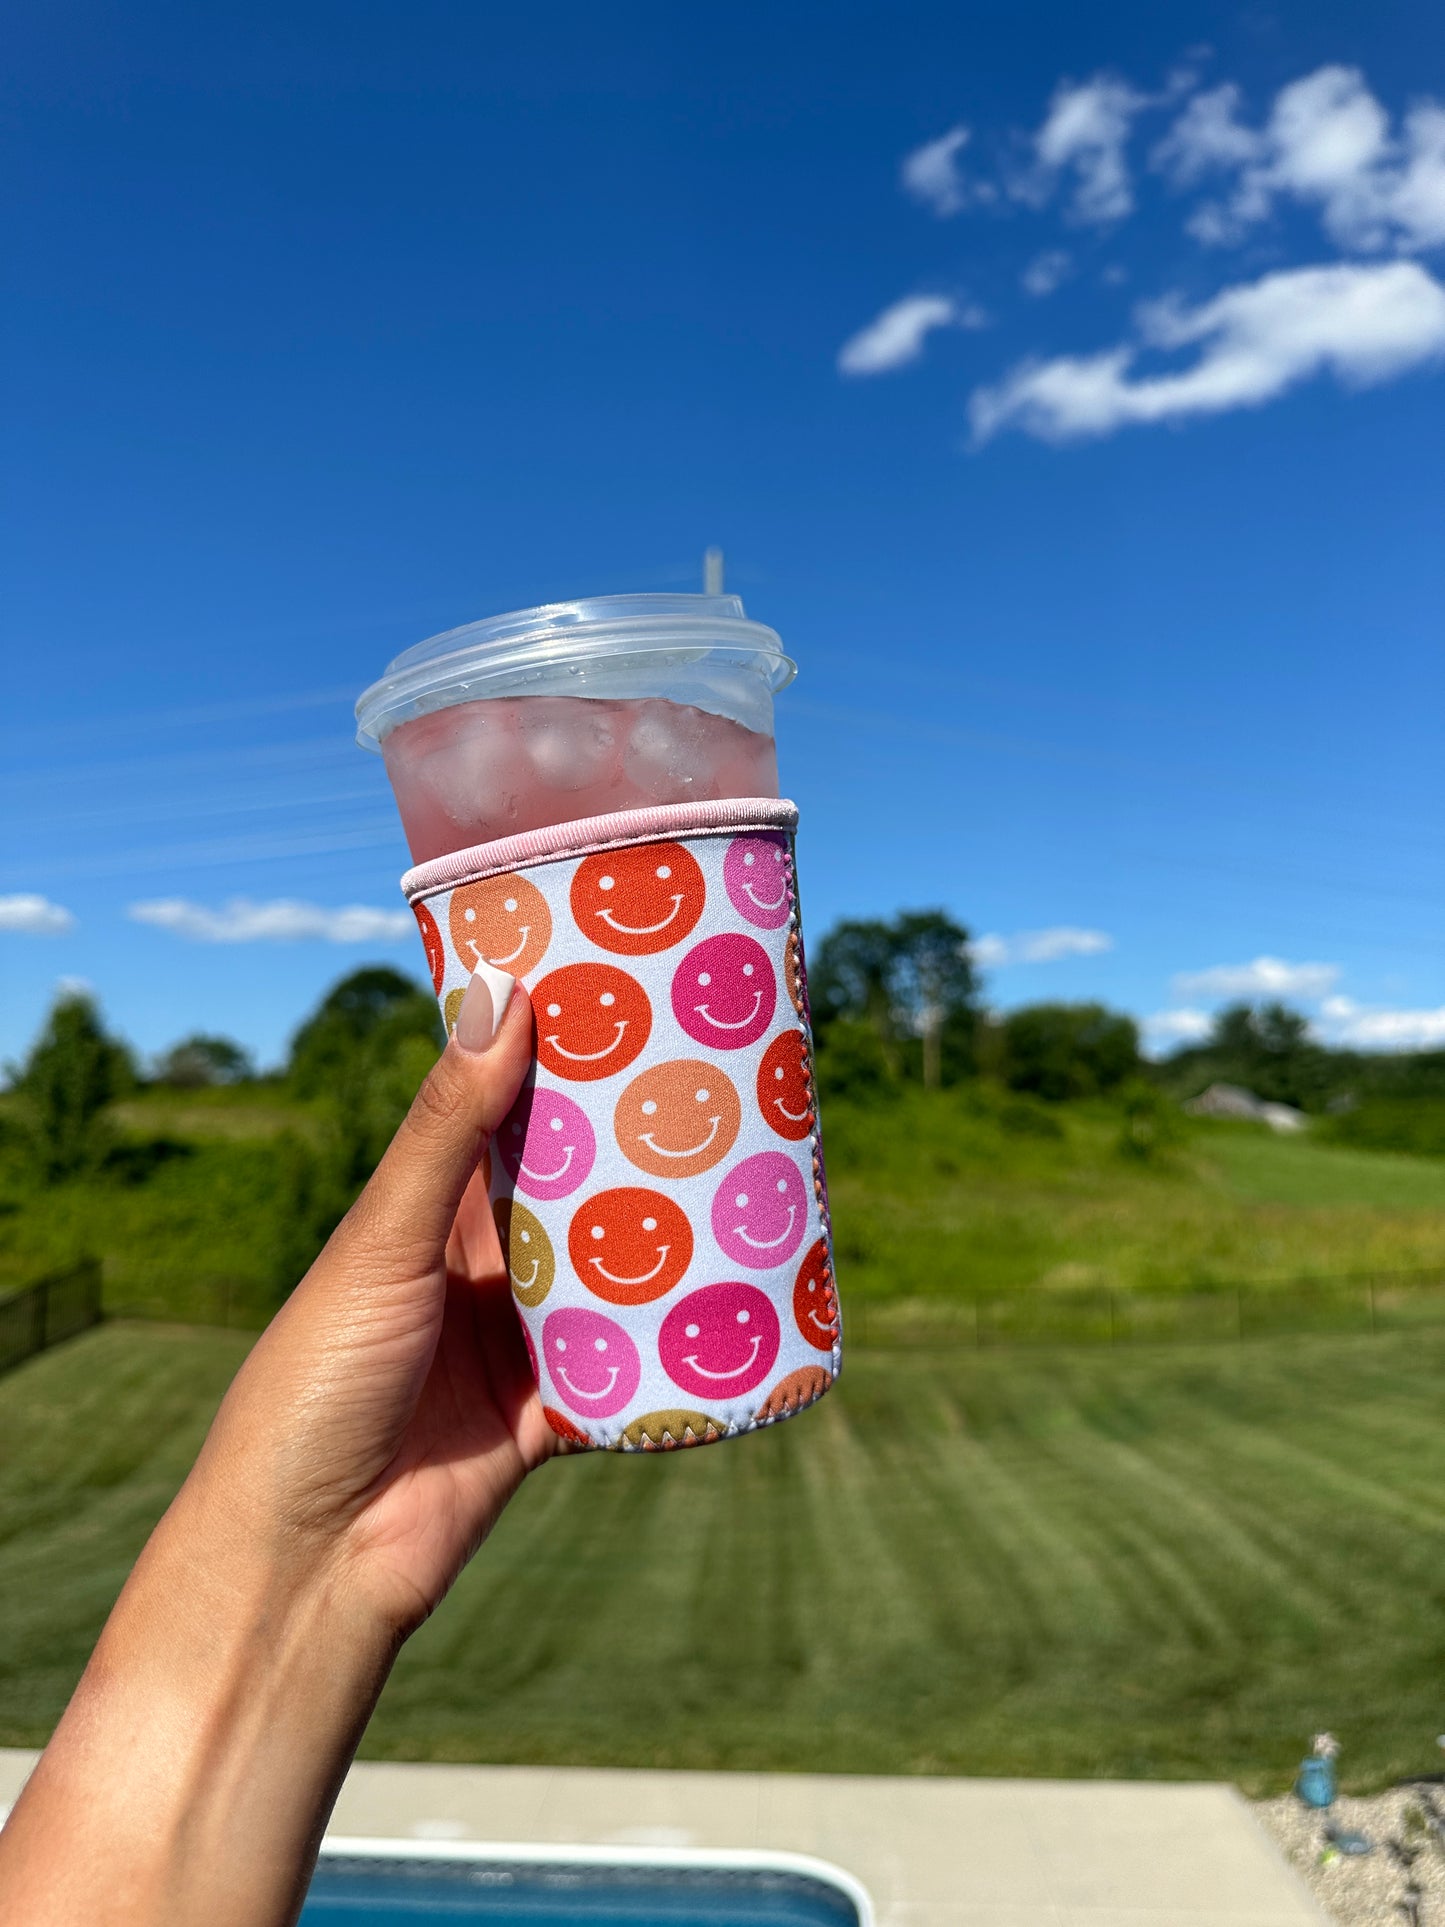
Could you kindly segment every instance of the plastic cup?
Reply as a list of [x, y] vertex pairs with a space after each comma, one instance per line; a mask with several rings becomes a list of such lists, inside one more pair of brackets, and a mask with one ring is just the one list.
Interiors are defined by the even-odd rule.
[[415, 864], [505, 836], [629, 808], [779, 794], [771, 699], [796, 673], [775, 631], [749, 619], [736, 596], [644, 594], [559, 603], [479, 621], [429, 639], [400, 654], [357, 703], [358, 742], [383, 756]]

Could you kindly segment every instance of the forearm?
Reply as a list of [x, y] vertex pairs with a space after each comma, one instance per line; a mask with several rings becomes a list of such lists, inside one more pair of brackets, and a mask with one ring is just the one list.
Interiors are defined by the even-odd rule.
[[395, 1639], [338, 1573], [240, 1545], [192, 1480], [155, 1534], [120, 1597], [70, 1707], [0, 1838], [0, 1914], [33, 1927], [191, 1927], [263, 1927], [294, 1920], [335, 1794], [394, 1657]]

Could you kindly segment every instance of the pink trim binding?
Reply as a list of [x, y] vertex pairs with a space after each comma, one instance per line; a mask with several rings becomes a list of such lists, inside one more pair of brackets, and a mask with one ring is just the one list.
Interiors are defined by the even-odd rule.
[[666, 805], [616, 812], [534, 830], [462, 850], [411, 868], [400, 881], [409, 904], [440, 890], [538, 864], [649, 841], [710, 834], [734, 834], [751, 830], [794, 831], [798, 816], [797, 805], [786, 799], [750, 798]]

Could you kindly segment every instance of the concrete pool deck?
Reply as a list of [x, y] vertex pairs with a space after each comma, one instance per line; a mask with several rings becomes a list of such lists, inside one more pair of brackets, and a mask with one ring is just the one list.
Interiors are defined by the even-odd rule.
[[[1231, 1927], [1319, 1927], [1325, 1918], [1234, 1788], [1223, 1784], [1018, 1781], [454, 1766], [363, 1762], [352, 1766], [327, 1836], [544, 1845], [769, 1850], [814, 1856], [853, 1873], [872, 1896], [878, 1927]], [[0, 1749], [0, 1813], [14, 1801], [37, 1755]]]

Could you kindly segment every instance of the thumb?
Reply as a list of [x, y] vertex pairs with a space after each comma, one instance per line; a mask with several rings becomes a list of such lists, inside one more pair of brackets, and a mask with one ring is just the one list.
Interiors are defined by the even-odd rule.
[[475, 972], [464, 995], [451, 1036], [343, 1228], [356, 1236], [356, 1254], [371, 1269], [418, 1271], [440, 1265], [461, 1199], [491, 1136], [514, 1102], [531, 1060], [533, 1028], [529, 999], [507, 974], [484, 965]]

